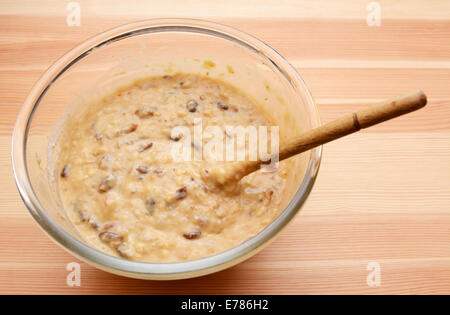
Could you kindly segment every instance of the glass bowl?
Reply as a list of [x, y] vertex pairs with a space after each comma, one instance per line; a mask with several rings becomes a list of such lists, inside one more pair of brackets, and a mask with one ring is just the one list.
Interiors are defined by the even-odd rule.
[[151, 263], [132, 261], [108, 255], [86, 244], [71, 222], [67, 219], [56, 187], [51, 179], [54, 154], [52, 147], [67, 114], [83, 110], [84, 105], [135, 79], [151, 75], [179, 72], [199, 73], [227, 81], [245, 91], [255, 99], [280, 127], [280, 140], [319, 126], [320, 122], [314, 101], [303, 80], [293, 67], [277, 52], [256, 38], [230, 27], [210, 22], [190, 19], [155, 19], [124, 25], [92, 37], [71, 50], [52, 65], [34, 86], [24, 103], [17, 118], [12, 138], [12, 163], [16, 184], [23, 200], [33, 217], [50, 238], [70, 253], [93, 266], [112, 273], [135, 278], [150, 279], [177, 279], [195, 277], [215, 272], [232, 266], [250, 257], [267, 245], [297, 214], [312, 189], [320, 165], [322, 146], [296, 157], [284, 203], [284, 209], [276, 219], [259, 233], [236, 247], [215, 255], [196, 260], [173, 263]]

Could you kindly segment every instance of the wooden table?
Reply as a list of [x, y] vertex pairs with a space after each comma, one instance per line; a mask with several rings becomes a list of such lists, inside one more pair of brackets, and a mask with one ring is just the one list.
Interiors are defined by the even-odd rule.
[[[277, 293], [450, 293], [450, 1], [412, 1], [407, 2], [380, 1], [381, 26], [368, 26], [367, 15], [376, 13], [368, 1], [282, 1], [198, 0], [186, 5], [184, 1], [78, 1], [81, 8], [81, 26], [68, 27], [66, 22], [68, 1], [2, 1], [0, 5], [0, 197], [0, 293], [220, 293], [224, 294]], [[69, 287], [66, 283], [68, 263], [77, 261], [45, 236], [26, 210], [14, 185], [10, 159], [11, 132], [18, 110], [33, 84], [51, 63], [72, 47], [92, 35], [114, 26], [141, 19], [173, 16], [204, 18], [234, 26], [263, 40], [289, 59], [304, 78], [316, 99], [324, 123], [365, 104], [420, 88], [429, 96], [429, 105], [423, 110], [326, 145], [317, 183], [311, 196], [292, 224], [268, 247], [250, 260], [228, 270], [212, 275], [190, 280], [162, 282], [134, 280], [111, 275], [81, 262], [81, 287]], [[380, 282], [366, 282], [372, 266], [379, 266]]]

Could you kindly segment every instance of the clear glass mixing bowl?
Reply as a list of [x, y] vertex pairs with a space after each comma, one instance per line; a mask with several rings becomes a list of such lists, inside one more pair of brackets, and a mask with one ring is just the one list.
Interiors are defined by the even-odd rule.
[[245, 260], [260, 250], [284, 228], [298, 212], [312, 189], [319, 167], [322, 148], [318, 147], [295, 158], [295, 165], [291, 175], [283, 211], [278, 218], [258, 234], [236, 247], [216, 255], [196, 260], [176, 263], [144, 263], [110, 256], [86, 244], [66, 216], [57, 190], [50, 179], [52, 172], [52, 145], [67, 112], [82, 111], [85, 105], [135, 78], [179, 71], [201, 73], [227, 81], [252, 95], [280, 126], [280, 140], [320, 125], [317, 109], [311, 95], [299, 74], [281, 55], [259, 40], [233, 28], [206, 21], [187, 19], [157, 19], [127, 24], [102, 33], [83, 42], [62, 57], [46, 71], [30, 92], [19, 113], [12, 137], [12, 162], [16, 183], [23, 200], [33, 217], [41, 227], [55, 242], [80, 259], [105, 271], [130, 277], [148, 279], [176, 279], [200, 276], [221, 270]]

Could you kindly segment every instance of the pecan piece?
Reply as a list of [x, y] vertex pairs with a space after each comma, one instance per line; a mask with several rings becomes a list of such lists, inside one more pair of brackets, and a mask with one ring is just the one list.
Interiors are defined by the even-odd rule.
[[198, 239], [201, 235], [201, 231], [200, 231], [196, 230], [198, 231], [193, 231], [187, 232], [183, 234], [184, 237], [189, 240]]
[[104, 231], [105, 229], [105, 231], [110, 229], [114, 227], [115, 226], [116, 226], [115, 222], [108, 222], [104, 224], [103, 229]]
[[122, 242], [116, 249], [116, 251], [123, 257], [127, 258], [132, 256], [133, 255], [133, 251], [132, 250], [127, 244], [128, 243]]
[[147, 144], [141, 145], [140, 150], [139, 148], [139, 152], [143, 152], [149, 149], [153, 146], [153, 142], [148, 142]]
[[143, 106], [143, 107], [135, 111], [135, 114], [141, 118], [145, 118], [154, 116], [154, 115], [157, 110], [158, 109], [154, 106]]
[[117, 181], [117, 177], [111, 174], [107, 176], [106, 176], [101, 182], [98, 187], [99, 192], [104, 192], [108, 191], [113, 188], [116, 185]]
[[90, 225], [93, 229], [97, 230], [98, 228], [99, 230], [100, 224], [96, 217], [95, 216], [91, 216], [88, 221], [89, 227]]
[[68, 176], [71, 166], [70, 164], [66, 164], [63, 168], [60, 174], [60, 176], [64, 178]]
[[178, 141], [183, 137], [183, 133], [178, 130], [174, 129], [173, 129], [171, 133], [170, 138], [171, 139], [174, 141]]
[[145, 205], [147, 211], [149, 215], [151, 215], [153, 214], [156, 203], [156, 200], [152, 197], [151, 197], [146, 200]]
[[81, 222], [84, 222], [88, 221], [89, 218], [87, 214], [83, 210], [79, 210], [78, 208], [77, 212], [80, 218]]
[[185, 198], [186, 198], [187, 194], [187, 187], [185, 186], [183, 187], [178, 189], [175, 194], [175, 199], [177, 200], [181, 200]]
[[112, 246], [117, 245], [115, 246], [121, 245], [119, 244], [123, 242], [123, 236], [118, 233], [110, 231], [104, 231], [100, 233], [99, 232], [99, 236], [100, 240], [106, 243], [108, 243]]
[[148, 173], [149, 169], [149, 167], [145, 165], [140, 165], [136, 167], [136, 169], [139, 173], [144, 174]]
[[196, 112], [198, 105], [198, 103], [195, 99], [191, 99], [186, 102], [186, 107], [189, 112]]
[[73, 208], [74, 212], [78, 214], [79, 217], [81, 222], [87, 222], [89, 219], [89, 217], [87, 213], [87, 208], [86, 203], [79, 199], [73, 203]]
[[122, 130], [122, 133], [126, 133], [127, 134], [133, 132], [137, 129], [138, 125], [139, 124], [133, 123], [132, 123], [126, 127], [126, 128]]
[[217, 104], [218, 108], [222, 110], [227, 110], [229, 109], [229, 105], [222, 101], [218, 101]]

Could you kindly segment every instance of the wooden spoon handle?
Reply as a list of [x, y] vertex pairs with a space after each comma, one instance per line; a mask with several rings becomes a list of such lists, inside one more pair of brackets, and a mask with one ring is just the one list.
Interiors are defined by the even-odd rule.
[[[308, 131], [281, 144], [279, 150], [278, 159], [283, 160], [339, 138], [382, 122], [416, 110], [425, 106], [427, 102], [425, 94], [421, 91], [417, 91], [410, 94], [387, 100], [370, 106], [355, 113], [349, 114], [322, 126]], [[232, 164], [228, 167], [221, 166], [213, 169], [209, 178], [212, 178], [215, 183], [223, 186], [224, 184], [238, 181], [243, 177], [259, 169], [261, 165], [268, 163], [258, 160]]]
[[386, 100], [363, 109], [355, 113], [349, 114], [322, 126], [311, 130], [291, 139], [280, 145], [279, 154], [279, 161], [306, 151], [315, 147], [329, 142], [344, 136], [385, 121], [422, 108], [426, 105], [427, 101], [426, 95], [421, 90], [395, 98]]

